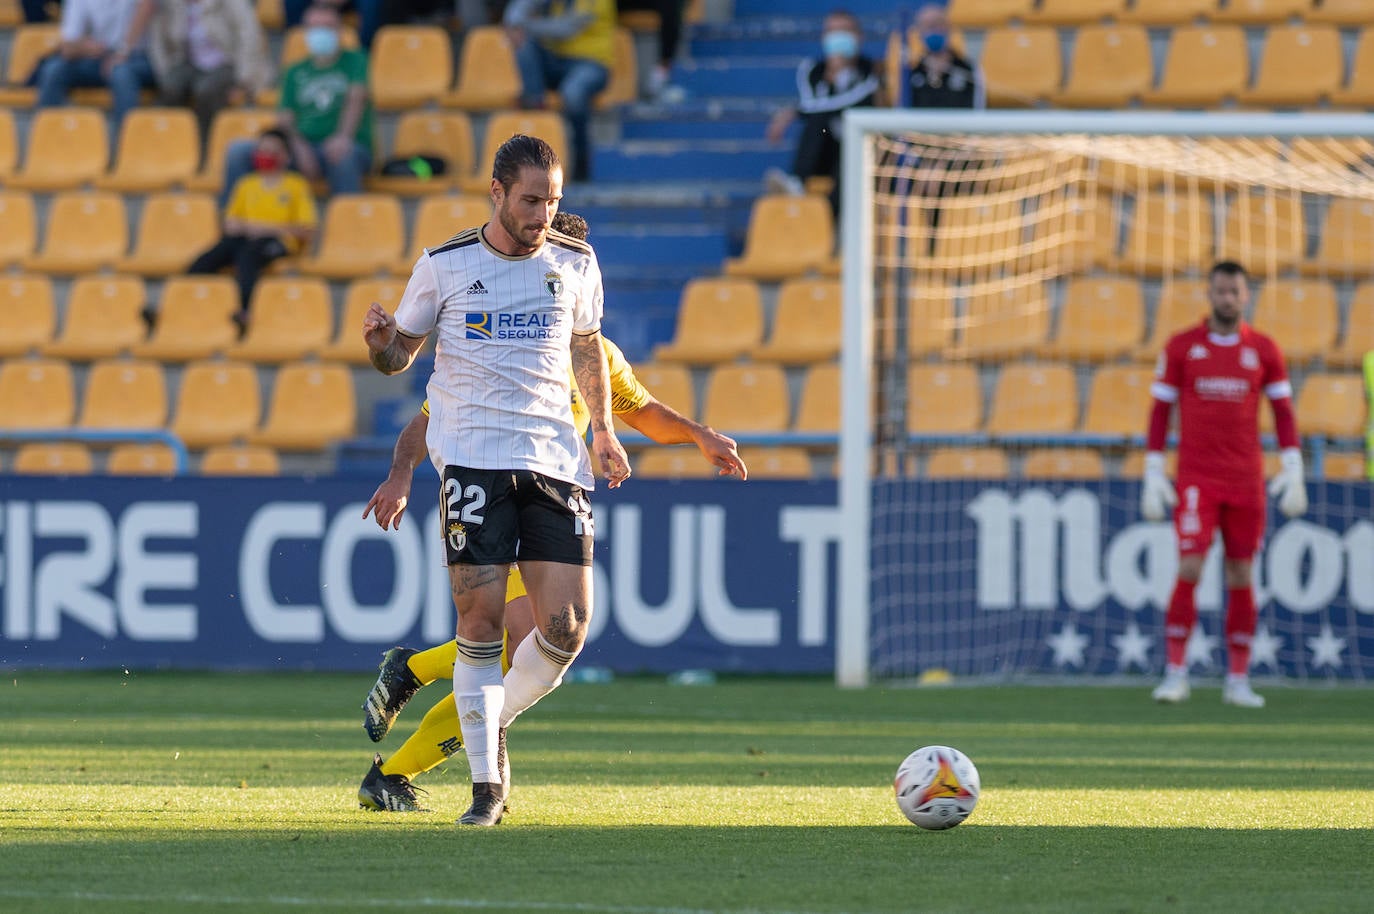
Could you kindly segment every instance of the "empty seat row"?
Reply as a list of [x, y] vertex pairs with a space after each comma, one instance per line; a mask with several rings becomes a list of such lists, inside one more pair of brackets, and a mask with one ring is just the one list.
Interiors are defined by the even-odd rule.
[[994, 27], [1017, 21], [1054, 25], [1074, 25], [1098, 22], [1107, 19], [1153, 26], [1186, 25], [1201, 19], [1250, 25], [1277, 24], [1297, 17], [1307, 22], [1359, 26], [1369, 23], [1369, 8], [1366, 0], [949, 0], [950, 20], [962, 27]]
[[[27, 443], [17, 448], [8, 468], [9, 472], [22, 475], [88, 475], [96, 471], [96, 460], [91, 447], [79, 442], [56, 440]], [[215, 476], [271, 476], [280, 473], [280, 460], [275, 450], [261, 445], [218, 445], [207, 449], [198, 462], [199, 474]], [[176, 473], [176, 456], [169, 446], [157, 443], [126, 443], [113, 446], [104, 463], [103, 472], [110, 475], [133, 476], [167, 476]]]
[[[1004, 448], [981, 446], [937, 448], [924, 455], [914, 468], [919, 475], [932, 479], [967, 479], [971, 478], [1004, 479], [1016, 476], [1027, 479], [1048, 480], [1095, 479], [1113, 475], [1125, 478], [1140, 478], [1143, 474], [1144, 451], [1134, 451], [1124, 456], [1112, 472], [1102, 451], [1094, 448], [1034, 448], [1026, 450], [1020, 461], [1019, 469], [1013, 470], [1012, 456]], [[1322, 462], [1322, 478], [1334, 480], [1360, 480], [1366, 478], [1366, 457], [1358, 452], [1327, 452]], [[1265, 475], [1273, 475], [1279, 468], [1278, 453], [1268, 452], [1265, 456]], [[1170, 452], [1167, 456], [1171, 476], [1176, 470], [1176, 453]], [[1309, 475], [1314, 476], [1313, 467], [1309, 466]]]

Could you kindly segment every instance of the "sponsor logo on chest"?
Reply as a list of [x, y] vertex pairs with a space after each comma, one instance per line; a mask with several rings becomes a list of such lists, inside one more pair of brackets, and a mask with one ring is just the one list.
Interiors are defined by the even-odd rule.
[[542, 311], [531, 313], [481, 312], [467, 312], [465, 316], [465, 338], [469, 340], [515, 340], [519, 339], [552, 340], [564, 339], [565, 335], [560, 324], [561, 314], [554, 311]]

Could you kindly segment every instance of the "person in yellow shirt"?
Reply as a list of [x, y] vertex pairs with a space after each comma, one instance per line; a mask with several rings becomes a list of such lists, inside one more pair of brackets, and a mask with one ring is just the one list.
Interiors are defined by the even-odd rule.
[[287, 171], [289, 152], [287, 136], [279, 129], [268, 129], [258, 137], [253, 153], [253, 172], [243, 176], [234, 184], [224, 216], [222, 236], [216, 244], [198, 256], [187, 271], [192, 274], [212, 274], [232, 265], [239, 290], [241, 310], [235, 318], [242, 328], [246, 325], [252, 292], [260, 275], [274, 260], [297, 253], [312, 237], [317, 224], [317, 213], [312, 191], [307, 181], [299, 174]]
[[[378, 811], [416, 811], [422, 809], [412, 779], [438, 765], [461, 748], [461, 733], [452, 692], [448, 692], [428, 710], [415, 733], [385, 762], [377, 754], [357, 794], [362, 808]], [[602, 338], [610, 369], [612, 411], [630, 426], [660, 444], [694, 444], [722, 475], [747, 479], [747, 468], [739, 456], [734, 440], [683, 416], [656, 399], [639, 381], [621, 350], [611, 340]], [[386, 737], [403, 707], [420, 688], [436, 680], [451, 678], [457, 651], [455, 640], [420, 651], [398, 646], [385, 652], [378, 678], [363, 705], [365, 730], [375, 743]], [[372, 515], [383, 529], [398, 527], [407, 507], [413, 471], [427, 457], [425, 439], [429, 417], [428, 400], [398, 437], [389, 474], [368, 503], [362, 517]], [[534, 616], [518, 567], [512, 567], [507, 582], [505, 621], [506, 633], [502, 657], [503, 672], [509, 669], [509, 655], [534, 628]], [[557, 213], [552, 228], [579, 240], [586, 239], [586, 222], [572, 213]], [[591, 418], [574, 385], [571, 407], [575, 423], [584, 435]]]

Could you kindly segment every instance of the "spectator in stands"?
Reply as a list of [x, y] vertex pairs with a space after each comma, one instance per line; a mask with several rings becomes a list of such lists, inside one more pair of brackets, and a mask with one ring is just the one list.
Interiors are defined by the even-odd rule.
[[925, 53], [909, 67], [905, 69], [901, 103], [912, 108], [963, 108], [982, 109], [986, 107], [986, 92], [981, 70], [952, 48], [949, 41], [950, 28], [945, 7], [937, 3], [927, 3], [917, 12], [916, 27], [926, 47]]
[[660, 21], [657, 44], [658, 60], [648, 79], [648, 92], [650, 97], [660, 102], [673, 103], [680, 101], [685, 95], [682, 89], [671, 84], [671, 70], [678, 51], [686, 0], [617, 0], [618, 12], [647, 10], [657, 13]]
[[37, 71], [38, 107], [56, 106], [65, 103], [70, 89], [78, 87], [107, 87], [112, 95], [112, 124], [117, 131], [125, 114], [138, 104], [141, 90], [154, 87], [154, 75], [147, 51], [147, 31], [157, 11], [157, 0], [65, 0], [62, 11], [59, 48], [41, 63]]
[[510, 0], [503, 19], [510, 31], [522, 80], [521, 104], [527, 108], [543, 108], [546, 89], [558, 91], [570, 129], [573, 158], [572, 180], [584, 181], [590, 178], [589, 118], [595, 96], [607, 86], [614, 59], [614, 38], [616, 23], [615, 0]]
[[215, 113], [230, 104], [241, 104], [272, 83], [273, 72], [267, 58], [265, 37], [250, 0], [162, 0], [162, 15], [158, 16], [150, 30], [149, 53], [160, 90], [159, 104], [173, 106], [190, 104], [196, 114], [203, 138], [208, 136]]
[[[367, 96], [367, 61], [363, 51], [341, 49], [339, 14], [336, 7], [318, 4], [309, 9], [305, 18], [308, 58], [290, 67], [282, 77], [278, 126], [288, 138], [292, 166], [310, 180], [325, 178], [332, 194], [362, 193], [364, 178], [371, 166], [374, 117]], [[253, 141], [233, 143], [227, 152], [224, 188], [221, 199], [222, 206], [237, 179], [252, 170]]]
[[369, 49], [377, 31], [385, 20], [385, 0], [283, 0], [283, 16], [286, 27], [291, 28], [304, 23], [306, 14], [312, 5], [328, 5], [341, 16], [344, 8], [351, 5], [358, 15], [358, 36], [363, 49]]
[[239, 290], [241, 309], [235, 318], [242, 327], [246, 327], [252, 292], [261, 273], [275, 260], [298, 252], [312, 237], [318, 221], [311, 188], [299, 174], [287, 171], [289, 158], [288, 139], [283, 131], [274, 128], [263, 132], [254, 143], [252, 155], [253, 172], [240, 177], [233, 186], [230, 201], [224, 213], [222, 236], [216, 244], [197, 257], [188, 270], [192, 274], [212, 274], [232, 265]]
[[833, 11], [825, 17], [822, 34], [822, 59], [804, 59], [798, 66], [796, 77], [799, 96], [797, 104], [777, 110], [767, 126], [766, 137], [774, 144], [780, 143], [787, 130], [800, 115], [803, 123], [790, 174], [773, 168], [766, 177], [771, 191], [799, 194], [804, 192], [804, 182], [809, 178], [821, 176], [831, 178], [830, 197], [832, 208], [839, 214], [840, 122], [842, 112], [852, 107], [868, 107], [876, 104], [881, 90], [878, 65], [860, 51], [862, 33], [859, 21], [853, 14], [843, 11]]
[[48, 21], [48, 7], [57, 4], [42, 0], [20, 0], [25, 23], [42, 23]]

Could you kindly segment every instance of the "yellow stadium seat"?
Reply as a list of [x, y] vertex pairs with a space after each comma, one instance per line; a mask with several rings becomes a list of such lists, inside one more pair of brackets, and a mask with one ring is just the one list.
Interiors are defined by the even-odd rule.
[[0, 358], [14, 358], [40, 349], [52, 339], [56, 323], [56, 309], [51, 281], [45, 276], [12, 275], [0, 277]]
[[1077, 29], [1067, 83], [1063, 90], [1053, 95], [1058, 106], [1108, 109], [1124, 107], [1151, 89], [1153, 79], [1152, 60], [1148, 34], [1142, 25], [1087, 25]]
[[639, 79], [635, 44], [632, 32], [625, 27], [618, 27], [615, 32], [615, 55], [607, 86], [595, 99], [595, 107], [600, 110], [606, 110], [637, 101]]
[[1202, 194], [1181, 191], [1171, 194], [1164, 191], [1144, 194], [1136, 199], [1134, 213], [1128, 224], [1125, 246], [1120, 265], [1124, 272], [1139, 271], [1151, 276], [1172, 275], [1189, 271], [1200, 271], [1210, 266], [1214, 237], [1211, 208]]
[[1164, 284], [1155, 312], [1152, 332], [1149, 339], [1135, 352], [1138, 360], [1156, 362], [1170, 338], [1179, 332], [1195, 325], [1210, 312], [1210, 305], [1207, 295], [1207, 282], [1199, 280], [1178, 280]]
[[397, 176], [373, 176], [368, 178], [368, 189], [374, 192], [408, 195], [419, 195], [443, 192], [453, 187], [461, 176], [470, 174], [473, 169], [474, 142], [471, 121], [463, 112], [444, 112], [429, 110], [413, 110], [402, 113], [397, 126], [392, 151], [392, 157], [407, 158], [417, 156], [428, 156], [441, 159], [446, 163], [447, 173], [427, 179]]
[[1192, 24], [1200, 18], [1209, 17], [1217, 7], [1219, 0], [1136, 0], [1121, 15], [1123, 21], [1136, 22], [1149, 26], [1171, 26]]
[[1006, 365], [1001, 369], [994, 390], [986, 429], [989, 433], [1007, 435], [1068, 433], [1076, 427], [1078, 415], [1077, 388], [1073, 371], [1068, 366], [1043, 363]]
[[1135, 280], [1119, 278], [1075, 278], [1068, 283], [1059, 316], [1058, 332], [1054, 340], [1041, 349], [1042, 353], [1050, 358], [1080, 360], [1106, 360], [1118, 358], [1132, 352], [1141, 342], [1146, 328], [1142, 290]]
[[362, 365], [370, 364], [368, 350], [362, 338], [362, 325], [364, 317], [373, 301], [384, 306], [390, 314], [394, 309], [405, 289], [405, 282], [394, 278], [354, 280], [348, 287], [342, 314], [332, 340], [318, 351], [317, 355], [321, 360], [338, 361]]
[[908, 374], [907, 427], [909, 432], [923, 434], [966, 434], [976, 432], [982, 425], [983, 412], [981, 387], [977, 368], [970, 363], [918, 365], [911, 367]]
[[916, 277], [910, 284], [910, 297], [907, 310], [907, 343], [909, 356], [920, 356], [940, 353], [949, 346], [955, 327], [955, 288], [937, 281]]
[[768, 281], [778, 281], [816, 270], [831, 256], [834, 246], [834, 226], [829, 201], [818, 195], [797, 196], [771, 195], [757, 198], [752, 207], [744, 250], [741, 258], [729, 258], [725, 264], [725, 275], [746, 277]]
[[1106, 474], [1100, 451], [1090, 448], [1039, 448], [1029, 450], [1024, 459], [1020, 474], [1027, 479], [1047, 480], [1100, 479]]
[[729, 361], [753, 350], [762, 341], [764, 318], [759, 288], [750, 279], [720, 278], [693, 279], [684, 286], [673, 341], [655, 347], [654, 358], [661, 361], [707, 364]]
[[1059, 39], [1055, 28], [1035, 26], [1023, 28], [992, 28], [987, 32], [981, 59], [987, 90], [989, 105], [995, 107], [1015, 107], [1033, 105], [1053, 97], [1059, 90], [1062, 77], [1062, 63]]
[[1112, 365], [1099, 368], [1094, 374], [1091, 383], [1082, 428], [1082, 432], [1094, 434], [1136, 436], [1146, 431], [1151, 403], [1150, 387], [1153, 380], [1153, 371], [1147, 368], [1123, 365]]
[[990, 272], [1010, 267], [1023, 249], [1026, 219], [1020, 200], [1001, 194], [994, 198], [978, 195], [956, 195], [942, 199], [939, 209], [939, 226], [934, 230], [935, 240], [933, 255], [926, 262], [932, 270], [940, 270], [966, 278], [983, 278]]
[[1298, 363], [1323, 356], [1335, 346], [1338, 326], [1338, 308], [1335, 291], [1331, 283], [1320, 280], [1280, 280], [1267, 281], [1259, 291], [1251, 321], [1257, 329], [1279, 341], [1285, 358], [1291, 363]]
[[280, 32], [285, 25], [285, 14], [282, 0], [254, 0], [255, 11], [260, 25], [266, 30], [273, 32]]
[[696, 448], [678, 446], [651, 448], [638, 455], [632, 462], [634, 473], [638, 476], [651, 479], [702, 479], [717, 476], [717, 468], [705, 460]]
[[[1360, 33], [1355, 51], [1348, 81], [1345, 85], [1331, 94], [1331, 104], [1340, 107], [1368, 108], [1374, 105], [1374, 26], [1366, 25]], [[1364, 6], [1362, 24], [1367, 23], [1369, 18], [1368, 6]], [[1363, 5], [1366, 0], [1355, 0]]]
[[471, 111], [501, 110], [516, 107], [521, 91], [521, 80], [515, 58], [515, 53], [504, 26], [478, 26], [468, 30], [461, 50], [457, 77], [453, 89], [443, 97], [444, 105]]
[[17, 0], [0, 0], [0, 26], [9, 29], [19, 25], [24, 21], [20, 7]]
[[[306, 59], [309, 55], [305, 40], [306, 26], [298, 25], [286, 29], [282, 37], [279, 62], [279, 73], [284, 74], [289, 67]], [[356, 29], [344, 24], [340, 29], [340, 47], [345, 50], [356, 49], [360, 46]], [[275, 89], [272, 94], [272, 103], [276, 102]], [[259, 103], [265, 103], [260, 98]]]
[[1229, 207], [1223, 235], [1216, 241], [1220, 259], [1235, 260], [1246, 265], [1248, 269], [1257, 274], [1280, 273], [1291, 269], [1303, 261], [1306, 251], [1306, 230], [1301, 197], [1295, 193], [1290, 196], [1242, 195], [1232, 200]]
[[1110, 266], [1116, 260], [1118, 235], [1117, 212], [1111, 195], [1099, 192], [1091, 201], [1082, 197], [1070, 197], [1044, 205], [1031, 215], [1033, 230], [1031, 266], [1035, 268], [1047, 268], [1054, 272], [1079, 273]]
[[75, 384], [71, 368], [66, 361], [51, 359], [8, 359], [0, 363], [0, 428], [13, 430], [42, 429], [57, 429], [70, 427], [75, 414]]
[[199, 172], [187, 181], [187, 190], [216, 192], [220, 190], [223, 182], [226, 152], [232, 143], [241, 140], [252, 139], [276, 123], [278, 114], [270, 108], [226, 108], [218, 112], [211, 126], [209, 137], [206, 141], [204, 162]]
[[1269, 107], [1311, 107], [1333, 96], [1341, 87], [1344, 66], [1341, 39], [1336, 27], [1327, 25], [1295, 25], [1270, 28], [1267, 33], [1263, 57], [1253, 87], [1241, 94], [1240, 101], [1250, 105]]
[[125, 476], [171, 476], [176, 474], [176, 454], [169, 445], [162, 443], [123, 443], [112, 448], [106, 464], [106, 473], [110, 475]]
[[90, 361], [112, 357], [128, 352], [144, 339], [148, 330], [141, 314], [147, 295], [144, 281], [136, 276], [81, 276], [73, 284], [69, 292], [63, 329], [58, 337], [44, 348], [44, 355], [78, 361]]
[[[1119, 17], [1127, 4], [1126, 0], [1041, 0], [1030, 18], [1036, 24], [1063, 26], [1085, 26], [1100, 22], [1104, 19], [1113, 19]], [[1081, 40], [1081, 29], [1079, 35]]]
[[413, 25], [387, 25], [378, 30], [369, 50], [369, 94], [374, 105], [382, 110], [414, 107], [438, 101], [447, 91], [453, 76], [452, 48], [449, 32], [437, 26]]
[[1364, 436], [1367, 409], [1363, 378], [1359, 373], [1315, 373], [1306, 377], [1294, 406], [1302, 434], [1335, 438], [1354, 438]]
[[716, 366], [708, 378], [701, 421], [725, 434], [782, 432], [788, 429], [790, 407], [786, 375], [780, 366], [769, 364], [733, 364]]
[[401, 276], [409, 276], [424, 249], [438, 247], [461, 231], [482, 226], [492, 216], [492, 203], [489, 197], [474, 195], [446, 195], [430, 196], [421, 201], [414, 221], [409, 251], [392, 265], [392, 272]]
[[1343, 277], [1367, 277], [1374, 273], [1374, 201], [1336, 198], [1330, 201], [1323, 222], [1318, 246], [1313, 260], [1302, 265], [1303, 272], [1309, 275]]
[[[1133, 478], [1137, 479], [1143, 477], [1143, 472], [1145, 453], [1142, 449], [1130, 452], [1123, 458], [1119, 470], [1119, 475], [1123, 478]], [[1177, 453], [1169, 450], [1166, 454], [1166, 472], [1172, 478], [1176, 476], [1177, 468]]]
[[811, 459], [806, 450], [798, 447], [779, 446], [775, 447], [751, 448], [741, 455], [747, 467], [750, 479], [810, 479], [813, 474]]
[[239, 296], [236, 284], [229, 277], [215, 276], [172, 277], [164, 284], [153, 334], [148, 341], [134, 347], [134, 356], [170, 362], [180, 362], [206, 358], [229, 349], [237, 337], [238, 331], [232, 317], [239, 309]]
[[203, 456], [200, 466], [200, 474], [206, 476], [274, 476], [280, 474], [280, 461], [275, 451], [269, 447], [241, 445], [222, 445], [208, 448]]
[[1002, 449], [993, 447], [978, 447], [974, 448], [941, 448], [933, 450], [927, 458], [924, 475], [931, 479], [1001, 479], [1009, 476], [1009, 462], [1006, 454]]
[[194, 362], [186, 366], [178, 389], [175, 411], [170, 430], [189, 448], [198, 450], [209, 446], [227, 444], [246, 438], [257, 428], [261, 417], [261, 401], [256, 367], [248, 363], [215, 360]]
[[8, 179], [14, 172], [18, 164], [19, 144], [13, 114], [9, 109], [0, 108], [0, 184]]
[[20, 447], [16, 452], [12, 472], [24, 475], [88, 475], [94, 472], [94, 462], [91, 452], [85, 445], [74, 442], [31, 442]]
[[1367, 0], [1315, 0], [1313, 7], [1306, 14], [1307, 21], [1349, 26], [1363, 26], [1369, 23], [1370, 13]]
[[166, 189], [176, 185], [182, 185], [194, 175], [200, 158], [200, 139], [196, 118], [190, 110], [171, 108], [135, 108], [124, 118], [120, 131], [115, 163], [112, 170], [95, 181], [96, 186], [103, 189], [137, 193]]
[[126, 213], [122, 196], [108, 191], [76, 191], [57, 194], [49, 205], [48, 222], [41, 250], [25, 261], [26, 268], [33, 271], [60, 274], [78, 274], [115, 266], [121, 261], [128, 245]]
[[951, 0], [948, 4], [948, 15], [952, 23], [963, 28], [986, 28], [1003, 26], [1014, 20], [1028, 19], [1034, 11], [1034, 0]]
[[0, 222], [6, 229], [0, 233], [0, 267], [6, 267], [23, 262], [32, 256], [37, 242], [37, 219], [33, 198], [27, 192], [0, 189]]
[[1275, 24], [1285, 22], [1291, 17], [1304, 18], [1310, 11], [1312, 0], [1229, 0], [1209, 15], [1216, 21], [1255, 25]]
[[94, 181], [104, 172], [108, 161], [108, 142], [106, 114], [94, 108], [61, 107], [41, 109], [35, 113], [29, 127], [28, 137], [23, 166], [6, 181], [11, 187], [48, 192], [75, 188]]
[[353, 435], [356, 427], [356, 404], [351, 369], [343, 365], [294, 363], [284, 366], [277, 372], [265, 422], [260, 430], [250, 436], [250, 443], [265, 445], [284, 451], [305, 451], [318, 450]]
[[763, 344], [754, 348], [752, 355], [755, 360], [781, 362], [785, 364], [805, 364], [828, 361], [838, 357], [842, 335], [840, 282], [832, 279], [802, 278], [785, 281], [779, 291], [772, 332]]
[[489, 193], [492, 179], [491, 169], [497, 149], [513, 135], [520, 134], [540, 137], [549, 143], [564, 164], [565, 172], [569, 170], [569, 150], [563, 119], [557, 112], [509, 110], [495, 113], [487, 121], [481, 153], [475, 160], [474, 173], [460, 180], [464, 192], [484, 195]]
[[992, 291], [970, 296], [966, 304], [966, 314], [960, 340], [950, 352], [954, 355], [984, 359], [999, 359], [1036, 350], [1046, 341], [1050, 322], [1050, 306], [1044, 285], [1036, 284], [1011, 286], [1000, 291]]
[[405, 248], [405, 228], [401, 205], [395, 198], [380, 194], [337, 195], [330, 200], [326, 210], [317, 254], [300, 262], [302, 272], [332, 279], [356, 278], [390, 270], [397, 260], [401, 258]]
[[36, 100], [37, 89], [26, 85], [41, 60], [57, 49], [60, 42], [60, 26], [56, 23], [35, 23], [22, 25], [13, 31], [4, 84], [0, 89], [0, 107], [27, 108]]
[[1349, 306], [1345, 331], [1335, 348], [1326, 354], [1325, 361], [1329, 366], [1356, 367], [1362, 365], [1365, 354], [1374, 350], [1374, 283], [1364, 282], [1357, 287]]
[[118, 265], [122, 271], [157, 277], [183, 273], [199, 255], [217, 242], [220, 232], [218, 211], [213, 199], [208, 193], [174, 193], [154, 194], [146, 198], [141, 213], [133, 251]]
[[77, 426], [88, 429], [126, 429], [145, 430], [160, 429], [166, 425], [168, 414], [168, 396], [162, 365], [151, 361], [113, 359], [96, 362], [91, 366], [85, 383], [81, 410]]
[[1323, 455], [1322, 470], [1325, 479], [1336, 481], [1360, 481], [1371, 479], [1369, 468], [1369, 460], [1363, 452], [1328, 452]]
[[1172, 31], [1167, 58], [1158, 89], [1146, 93], [1143, 100], [1148, 104], [1169, 107], [1212, 107], [1225, 100], [1239, 98], [1245, 90], [1249, 73], [1249, 55], [1243, 28], [1235, 25], [1202, 25], [1177, 28]]
[[839, 432], [842, 411], [841, 400], [841, 377], [839, 364], [816, 364], [807, 370], [803, 383], [796, 418], [793, 424], [793, 431], [822, 434], [835, 434]]
[[322, 279], [297, 277], [268, 277], [258, 282], [252, 297], [248, 330], [242, 341], [228, 350], [228, 357], [262, 363], [279, 363], [300, 359], [327, 346], [330, 340], [333, 323], [333, 309], [328, 285]]

